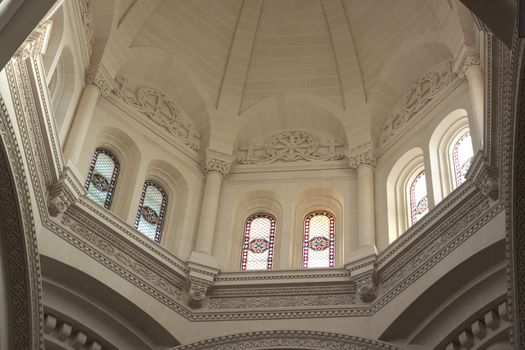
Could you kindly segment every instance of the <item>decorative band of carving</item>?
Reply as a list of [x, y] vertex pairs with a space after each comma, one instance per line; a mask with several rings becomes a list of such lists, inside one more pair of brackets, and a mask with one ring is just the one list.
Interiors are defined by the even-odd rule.
[[376, 166], [376, 160], [371, 142], [367, 142], [352, 148], [347, 151], [347, 159], [348, 157], [350, 168], [357, 169], [361, 166], [366, 165], [374, 167]]
[[377, 350], [381, 349], [396, 350], [400, 350], [400, 348], [387, 343], [359, 337], [325, 332], [298, 330], [280, 331], [267, 331], [244, 333], [215, 338], [173, 348], [170, 350], [197, 350], [204, 349], [208, 350], [261, 349], [310, 349], [343, 350]]
[[102, 96], [107, 97], [109, 96], [114, 88], [114, 82], [111, 76], [107, 70], [103, 65], [99, 65], [94, 67], [90, 68], [86, 76], [86, 84], [90, 84], [96, 87], [100, 92]]
[[206, 149], [206, 164], [204, 170], [205, 173], [212, 172], [217, 172], [224, 176], [228, 174], [230, 169], [231, 164], [233, 160], [232, 156], [225, 153], [210, 149]]
[[47, 37], [50, 33], [52, 25], [52, 20], [46, 20], [38, 25], [24, 42], [15, 53], [14, 56], [19, 59], [25, 59], [29, 57], [35, 57], [44, 53], [46, 48]]
[[479, 51], [471, 47], [464, 46], [459, 54], [455, 64], [454, 70], [458, 76], [463, 78], [466, 77], [466, 73], [471, 66], [480, 65], [480, 56]]
[[102, 350], [103, 348], [100, 343], [92, 339], [92, 335], [88, 335], [72, 326], [72, 325], [66, 322], [58, 320], [55, 316], [49, 314], [45, 314], [44, 331], [47, 336], [55, 338], [61, 343], [69, 345], [76, 349]]

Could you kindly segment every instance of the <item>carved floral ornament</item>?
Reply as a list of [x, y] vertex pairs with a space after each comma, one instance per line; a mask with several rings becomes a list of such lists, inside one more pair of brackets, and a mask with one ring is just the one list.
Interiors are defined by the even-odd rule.
[[51, 20], [46, 20], [38, 25], [31, 33], [29, 36], [14, 54], [14, 57], [22, 59], [25, 59], [29, 57], [35, 57], [41, 54], [43, 54], [45, 49], [47, 38], [51, 32], [52, 22]]
[[447, 62], [446, 66], [440, 70], [430, 72], [426, 74], [421, 78], [410, 88], [405, 93], [391, 115], [386, 120], [383, 126], [381, 138], [380, 142], [384, 144], [397, 134], [402, 127], [410, 121], [412, 117], [416, 114], [454, 82], [460, 79], [464, 79], [469, 68], [472, 66], [480, 64], [480, 59], [479, 52], [471, 48], [465, 47], [454, 64], [452, 61]]
[[217, 172], [224, 176], [229, 173], [230, 167], [233, 160], [232, 156], [225, 153], [210, 149], [206, 149], [206, 162], [204, 170], [205, 173], [212, 172]]
[[119, 87], [113, 92], [125, 102], [136, 108], [145, 115], [172, 135], [182, 140], [184, 144], [195, 150], [199, 150], [200, 144], [200, 135], [193, 123], [181, 113], [180, 109], [172, 99], [161, 91], [153, 87], [140, 87], [133, 92], [127, 86], [127, 80], [123, 78], [117, 80]]
[[319, 139], [314, 135], [305, 131], [299, 130], [289, 130], [275, 134], [264, 142], [261, 146], [250, 143], [247, 148], [240, 148], [240, 152], [245, 154], [238, 158], [239, 163], [245, 164], [268, 163], [279, 161], [290, 162], [302, 160], [310, 161], [323, 160], [339, 160], [344, 158], [344, 153], [338, 151], [337, 149], [345, 146], [336, 139], [332, 139], [327, 143], [321, 143]]

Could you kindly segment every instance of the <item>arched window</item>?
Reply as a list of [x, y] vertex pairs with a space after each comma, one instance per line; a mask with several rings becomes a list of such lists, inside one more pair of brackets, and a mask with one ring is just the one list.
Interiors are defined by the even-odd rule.
[[93, 156], [85, 185], [87, 193], [87, 197], [107, 209], [110, 209], [113, 194], [119, 172], [119, 163], [116, 157], [112, 153], [105, 149], [97, 148]]
[[413, 225], [422, 217], [429, 211], [425, 171], [423, 170], [419, 172], [412, 182], [409, 189], [410, 195], [410, 205], [411, 221]]
[[306, 216], [304, 223], [303, 256], [303, 268], [330, 267], [334, 267], [335, 230], [335, 222], [334, 217], [331, 213], [324, 211], [315, 211]]
[[473, 158], [473, 151], [472, 142], [471, 138], [470, 131], [465, 131], [454, 144], [451, 152], [454, 176], [455, 180], [455, 185], [456, 187], [462, 184], [466, 180], [465, 176], [469, 168]]
[[244, 227], [244, 235], [241, 259], [241, 270], [271, 269], [272, 267], [275, 233], [275, 219], [272, 215], [266, 214], [256, 214], [249, 217]]
[[160, 242], [163, 222], [167, 204], [167, 195], [160, 185], [152, 181], [146, 181], [144, 184], [135, 223], [135, 228], [150, 239], [158, 243]]

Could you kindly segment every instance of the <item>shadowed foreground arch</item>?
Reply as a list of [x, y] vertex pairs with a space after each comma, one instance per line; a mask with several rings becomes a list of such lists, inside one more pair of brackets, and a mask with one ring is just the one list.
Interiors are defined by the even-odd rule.
[[7, 333], [6, 339], [0, 339], [0, 347], [6, 344], [8, 349], [16, 350], [21, 349], [43, 349], [43, 323], [42, 294], [39, 258], [37, 248], [37, 243], [25, 173], [23, 167], [18, 146], [3, 99], [0, 96], [0, 254], [1, 264], [4, 268], [0, 275], [7, 285], [5, 291], [5, 296], [1, 299], [8, 304], [2, 306], [8, 311], [0, 316], [0, 323]]
[[381, 349], [396, 350], [402, 350], [399, 347], [383, 342], [352, 336], [332, 333], [315, 331], [297, 330], [280, 330], [276, 331], [267, 331], [243, 333], [210, 339], [186, 345], [178, 346], [170, 350], [198, 350], [202, 349], [211, 350], [236, 349], [255, 349], [286, 349], [345, 350], [377, 350]]

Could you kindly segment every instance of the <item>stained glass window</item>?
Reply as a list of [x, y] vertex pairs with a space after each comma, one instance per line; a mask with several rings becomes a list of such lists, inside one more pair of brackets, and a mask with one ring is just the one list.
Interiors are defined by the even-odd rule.
[[149, 238], [158, 243], [160, 242], [162, 227], [167, 204], [167, 195], [160, 185], [152, 181], [146, 181], [144, 184], [136, 219], [135, 224], [135, 228]]
[[119, 163], [115, 156], [110, 152], [104, 149], [98, 148], [95, 152], [92, 159], [89, 172], [86, 181], [85, 186], [87, 193], [87, 197], [107, 209], [110, 209], [113, 194], [119, 172]]
[[413, 181], [410, 187], [410, 197], [411, 213], [412, 225], [419, 221], [419, 219], [425, 215], [429, 211], [428, 202], [426, 183], [425, 171], [423, 169], [416, 177]]
[[244, 270], [271, 269], [272, 267], [274, 249], [275, 229], [275, 218], [268, 214], [257, 214], [248, 218], [245, 225], [241, 261], [241, 269]]
[[312, 212], [305, 218], [304, 227], [303, 252], [303, 268], [319, 268], [334, 267], [335, 230], [335, 221], [333, 215], [324, 211]]
[[471, 164], [473, 157], [473, 152], [471, 136], [469, 131], [467, 131], [458, 139], [453, 148], [452, 155], [453, 159], [455, 180], [456, 186], [460, 185], [466, 180], [465, 176]]

